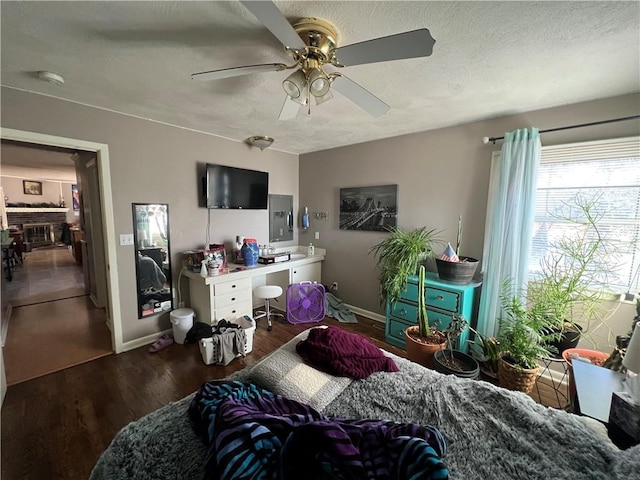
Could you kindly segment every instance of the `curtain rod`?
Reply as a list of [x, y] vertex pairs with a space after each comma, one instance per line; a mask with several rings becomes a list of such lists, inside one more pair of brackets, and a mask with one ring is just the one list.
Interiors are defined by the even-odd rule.
[[[631, 116], [618, 118], [594, 122], [582, 124], [573, 125], [562, 127], [554, 128], [550, 129], [540, 130], [539, 133], [545, 133], [577, 128], [600, 125], [605, 124], [636, 119], [640, 119], [640, 115]], [[497, 140], [503, 140], [504, 136], [500, 137], [483, 137], [482, 140], [483, 144], [487, 144], [491, 141], [494, 145]]]

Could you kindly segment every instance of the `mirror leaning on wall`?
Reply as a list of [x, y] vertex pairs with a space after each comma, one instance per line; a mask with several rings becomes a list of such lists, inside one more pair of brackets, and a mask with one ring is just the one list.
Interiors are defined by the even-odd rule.
[[132, 203], [135, 253], [138, 308], [138, 318], [143, 318], [172, 310], [173, 306], [173, 297], [171, 275], [171, 263], [169, 233], [169, 211], [168, 204], [154, 204]]

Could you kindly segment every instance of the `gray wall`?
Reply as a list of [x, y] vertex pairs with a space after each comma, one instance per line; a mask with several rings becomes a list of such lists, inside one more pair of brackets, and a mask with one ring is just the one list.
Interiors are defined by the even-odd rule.
[[[133, 232], [131, 202], [169, 203], [170, 235], [174, 276], [177, 280], [182, 251], [203, 247], [206, 238], [207, 210], [199, 207], [197, 166], [207, 162], [224, 164], [270, 172], [270, 193], [293, 194], [296, 209], [298, 204], [298, 156], [271, 150], [260, 151], [239, 141], [253, 134], [264, 134], [269, 132], [238, 132], [238, 141], [217, 137], [44, 96], [2, 87], [2, 127], [60, 136], [107, 144], [109, 148], [116, 235]], [[117, 246], [117, 255], [123, 336], [123, 341], [129, 341], [170, 327], [167, 314], [139, 320], [137, 314], [134, 250], [132, 246]], [[238, 234], [257, 238], [260, 243], [268, 243], [268, 215], [266, 211], [211, 211], [211, 243], [230, 243]], [[277, 245], [297, 245], [297, 234], [294, 241]]]
[[[485, 136], [502, 136], [504, 132], [527, 127], [546, 129], [640, 114], [640, 95], [634, 94], [494, 119], [303, 155], [300, 159], [300, 202], [314, 211], [329, 211], [328, 221], [315, 221], [308, 232], [300, 232], [300, 245], [312, 241], [319, 247], [329, 249], [322, 270], [323, 283], [339, 282], [339, 295], [346, 303], [371, 311], [383, 314], [378, 298], [378, 285], [374, 259], [367, 251], [384, 237], [379, 232], [339, 231], [339, 188], [346, 187], [392, 184], [398, 184], [398, 225], [407, 228], [425, 225], [443, 231], [441, 238], [455, 244], [458, 216], [463, 215], [464, 235], [461, 254], [481, 259], [491, 156], [493, 150], [500, 150], [501, 143], [483, 145], [480, 139]], [[637, 120], [600, 126], [569, 130], [541, 135], [543, 145], [559, 144], [636, 135], [640, 134], [640, 124]], [[310, 240], [316, 230], [320, 233], [320, 240]], [[627, 305], [620, 311], [625, 317]]]
[[[198, 207], [196, 165], [211, 162], [270, 171], [270, 193], [294, 194], [294, 211], [299, 213], [301, 206], [308, 205], [310, 212], [329, 211], [327, 220], [311, 220], [311, 228], [305, 232], [296, 230], [294, 241], [277, 245], [313, 244], [328, 251], [323, 267], [323, 283], [340, 282], [339, 296], [348, 303], [369, 311], [384, 313], [378, 302], [378, 287], [374, 259], [366, 252], [384, 236], [370, 232], [340, 231], [338, 227], [339, 188], [344, 187], [398, 183], [399, 225], [404, 227], [427, 226], [443, 230], [442, 240], [455, 242], [458, 215], [463, 215], [465, 232], [462, 254], [481, 258], [491, 153], [502, 145], [482, 145], [482, 136], [501, 136], [506, 131], [533, 126], [543, 129], [637, 114], [640, 110], [640, 95], [635, 94], [495, 119], [304, 155], [298, 156], [271, 150], [261, 152], [242, 143], [12, 89], [2, 88], [2, 126], [108, 144], [110, 151], [116, 234], [132, 232], [131, 202], [161, 202], [170, 204], [171, 240], [174, 266], [179, 265], [182, 251], [202, 247], [206, 236], [207, 210]], [[118, 247], [118, 265], [124, 342], [170, 327], [166, 316], [137, 320], [133, 247]], [[238, 234], [257, 237], [260, 244], [268, 242], [268, 219], [266, 211], [211, 211], [211, 241], [228, 243]], [[547, 145], [635, 135], [639, 133], [638, 121], [543, 134], [543, 144]], [[616, 314], [626, 322], [633, 308], [623, 304]], [[238, 132], [238, 140], [257, 134], [269, 132]], [[319, 232], [320, 240], [313, 239], [314, 232]]]

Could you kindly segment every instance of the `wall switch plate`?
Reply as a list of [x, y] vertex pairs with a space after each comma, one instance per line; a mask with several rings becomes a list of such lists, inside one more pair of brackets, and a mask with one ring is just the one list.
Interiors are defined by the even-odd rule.
[[319, 232], [316, 231], [314, 237], [315, 235], [315, 240], [319, 240], [320, 237]]
[[133, 234], [121, 234], [120, 237], [120, 244], [121, 246], [132, 245], [134, 244], [134, 241]]

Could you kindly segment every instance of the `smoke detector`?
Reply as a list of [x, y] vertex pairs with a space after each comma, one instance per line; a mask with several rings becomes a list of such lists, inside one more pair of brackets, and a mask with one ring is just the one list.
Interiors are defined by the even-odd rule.
[[64, 85], [64, 78], [60, 75], [52, 72], [46, 71], [38, 71], [37, 74], [38, 79], [48, 82], [55, 85]]

